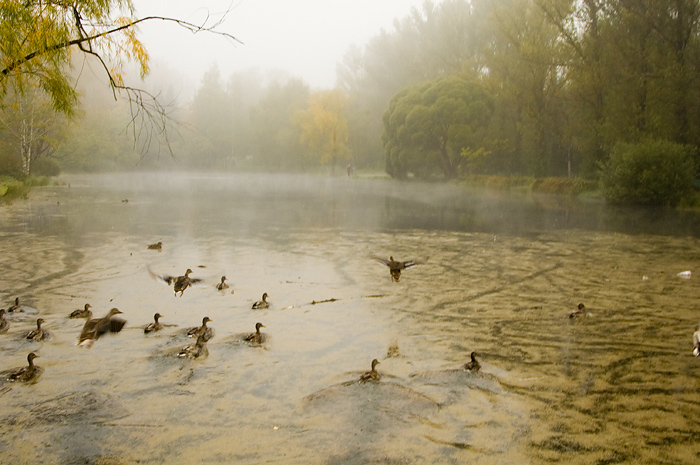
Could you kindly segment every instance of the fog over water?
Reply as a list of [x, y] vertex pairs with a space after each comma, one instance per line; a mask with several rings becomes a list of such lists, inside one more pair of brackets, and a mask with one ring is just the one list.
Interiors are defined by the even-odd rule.
[[[453, 185], [402, 183], [389, 180], [297, 175], [134, 174], [64, 176], [65, 186], [33, 189], [30, 199], [0, 208], [1, 308], [20, 297], [26, 312], [10, 314], [10, 331], [0, 335], [1, 371], [23, 366], [30, 350], [41, 356], [35, 362], [46, 370], [34, 385], [0, 381], [0, 453], [6, 463], [537, 463], [696, 463], [700, 451], [698, 385], [700, 361], [692, 355], [691, 335], [700, 318], [698, 214], [691, 212], [618, 208], [561, 197], [467, 190]], [[66, 317], [89, 302], [98, 317], [117, 306], [128, 323], [119, 334], [102, 336], [91, 349], [75, 346], [83, 321]], [[183, 360], [175, 355], [192, 340], [183, 333], [206, 315], [215, 331], [205, 359]], [[202, 282], [178, 296], [148, 273], [179, 276], [189, 267]], [[423, 261], [392, 282], [388, 269], [372, 257]], [[41, 315], [53, 338], [44, 342], [27, 341], [23, 336]], [[381, 382], [354, 383], [377, 357]], [[266, 339], [260, 346], [243, 341], [261, 321]], [[142, 332], [157, 311], [166, 327], [151, 336]], [[479, 355], [480, 373], [461, 370], [473, 350]], [[270, 295], [268, 309], [251, 310], [264, 291]], [[585, 317], [568, 318], [581, 301], [587, 306]], [[223, 292], [214, 289], [223, 274], [231, 287]], [[161, 240], [163, 252], [146, 249]], [[677, 275], [691, 270], [689, 280]]]

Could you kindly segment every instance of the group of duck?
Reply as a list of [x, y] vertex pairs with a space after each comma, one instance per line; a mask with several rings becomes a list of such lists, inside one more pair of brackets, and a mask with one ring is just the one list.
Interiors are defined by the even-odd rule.
[[[77, 345], [90, 347], [104, 334], [121, 332], [127, 321], [117, 315], [123, 314], [119, 309], [113, 308], [103, 317], [94, 319], [90, 304], [86, 303], [84, 308], [72, 312], [68, 318], [84, 318], [86, 321], [78, 338]], [[184, 347], [177, 353], [178, 357], [192, 359], [202, 358], [208, 355], [207, 342], [214, 336], [214, 330], [207, 324], [213, 321], [205, 315], [201, 325], [187, 330], [187, 336], [195, 338], [195, 342]], [[175, 295], [181, 297], [188, 287], [202, 282], [201, 279], [189, 277], [193, 271], [188, 268], [182, 276], [158, 275], [148, 268], [153, 277], [168, 285], [172, 285]], [[42, 368], [34, 364], [34, 360], [40, 356], [31, 351], [27, 357], [28, 365], [7, 372], [7, 380], [26, 382], [34, 381], [44, 372]], [[392, 255], [388, 260], [377, 257], [373, 258], [388, 267], [393, 282], [399, 282], [402, 271], [421, 263], [417, 261], [395, 261]], [[0, 309], [0, 333], [7, 332], [10, 324], [5, 314], [24, 312], [20, 300], [16, 298], [14, 304], [5, 309]], [[45, 341], [51, 337], [50, 332], [42, 327], [44, 319], [39, 317], [36, 321], [37, 328], [26, 333], [26, 339], [34, 341]], [[255, 332], [244, 336], [243, 341], [260, 346], [265, 340], [265, 335], [260, 330], [266, 326], [258, 321], [255, 326]], [[378, 381], [381, 377], [376, 368], [380, 362], [374, 358], [371, 363], [371, 369], [360, 376], [359, 382], [364, 383], [372, 381]], [[159, 331], [165, 327], [159, 320], [164, 317], [159, 313], [155, 313], [153, 322], [144, 327], [144, 333], [149, 334]], [[476, 358], [476, 353], [472, 352], [470, 361], [463, 366], [464, 371], [480, 371], [480, 365]], [[263, 293], [261, 300], [254, 302], [251, 309], [262, 309], [269, 308], [268, 293]], [[216, 290], [223, 291], [229, 288], [223, 275], [220, 282], [216, 286]], [[162, 251], [162, 241], [148, 246], [150, 250]]]

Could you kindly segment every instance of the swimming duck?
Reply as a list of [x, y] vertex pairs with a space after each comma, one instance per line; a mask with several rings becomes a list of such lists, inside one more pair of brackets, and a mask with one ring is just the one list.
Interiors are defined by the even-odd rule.
[[265, 325], [259, 322], [255, 324], [256, 331], [247, 336], [244, 340], [255, 344], [260, 344], [262, 343], [264, 338], [260, 331], [260, 328], [265, 327]]
[[86, 322], [79, 337], [78, 345], [86, 345], [90, 348], [100, 336], [108, 332], [112, 332], [116, 333], [120, 331], [126, 323], [126, 321], [120, 318], [115, 317], [115, 315], [124, 313], [116, 308], [112, 308], [104, 318], [90, 319]]
[[577, 307], [578, 308], [574, 310], [569, 314], [569, 318], [575, 318], [581, 316], [585, 316], [586, 312], [586, 308], [584, 304], [583, 303], [579, 303]]
[[15, 300], [15, 304], [11, 306], [7, 309], [7, 313], [12, 313], [23, 312], [22, 306], [20, 305], [20, 301], [18, 296]]
[[379, 257], [375, 257], [375, 260], [387, 266], [389, 269], [391, 276], [393, 282], [399, 282], [402, 270], [412, 267], [420, 263], [414, 260], [401, 262], [399, 261], [395, 261], [391, 255], [389, 260], [384, 259]]
[[214, 334], [213, 332], [213, 328], [208, 327], [206, 323], [213, 321], [208, 317], [205, 316], [202, 321], [202, 325], [198, 327], [190, 328], [187, 332], [187, 336], [192, 337], [197, 337], [204, 336], [204, 340], [205, 342], [212, 338]]
[[163, 324], [159, 323], [159, 318], [163, 317], [159, 313], [155, 313], [154, 316], [154, 322], [147, 325], [144, 329], [144, 333], [147, 334], [153, 332], [159, 331], [163, 328]]
[[165, 275], [158, 275], [154, 273], [149, 269], [149, 271], [155, 278], [160, 280], [164, 282], [169, 285], [173, 284], [175, 296], [177, 296], [178, 291], [182, 297], [185, 289], [193, 284], [201, 282], [203, 280], [196, 278], [190, 278], [189, 276], [192, 272], [192, 270], [188, 268], [183, 276], [176, 277]]
[[181, 358], [185, 358], [194, 359], [208, 356], [208, 349], [206, 343], [209, 340], [203, 335], [199, 335], [195, 343], [186, 346], [181, 349], [177, 356]]
[[159, 241], [159, 242], [152, 244], [148, 245], [147, 249], [150, 250], [157, 250], [158, 252], [162, 251], [162, 241]]
[[40, 376], [43, 371], [41, 367], [34, 365], [33, 360], [40, 357], [33, 352], [30, 352], [27, 357], [28, 362], [28, 366], [22, 367], [11, 372], [6, 378], [10, 381], [14, 381], [27, 382], [35, 380]]
[[696, 330], [693, 335], [693, 343], [694, 347], [693, 351], [693, 355], [698, 356], [700, 356], [700, 325], [697, 325], [695, 329], [697, 329]]
[[84, 309], [79, 309], [72, 312], [69, 316], [69, 318], [73, 319], [80, 318], [86, 318], [90, 319], [93, 313], [89, 310], [92, 306], [88, 303], [86, 303], [84, 307]]
[[268, 308], [269, 306], [269, 302], [267, 302], [268, 295], [267, 293], [263, 293], [262, 298], [263, 299], [252, 304], [252, 309], [261, 309]]
[[469, 371], [477, 372], [479, 371], [481, 367], [479, 363], [476, 359], [476, 352], [471, 352], [470, 357], [471, 355], [471, 361], [465, 364], [463, 367], [464, 370]]
[[376, 365], [381, 363], [377, 359], [373, 359], [371, 365], [371, 371], [366, 372], [361, 375], [359, 381], [360, 383], [364, 383], [370, 381], [380, 381], [380, 374], [376, 370]]
[[50, 336], [48, 331], [41, 328], [41, 324], [45, 322], [42, 318], [38, 318], [36, 322], [37, 324], [37, 328], [27, 333], [26, 339], [30, 340], [39, 341], [48, 340]]
[[221, 278], [221, 282], [216, 286], [217, 290], [221, 291], [226, 289], [230, 287], [225, 283], [226, 278], [227, 280], [226, 276], [222, 276]]
[[8, 331], [9, 327], [9, 322], [6, 318], [5, 316], [6, 310], [4, 309], [0, 309], [0, 333], [3, 333]]

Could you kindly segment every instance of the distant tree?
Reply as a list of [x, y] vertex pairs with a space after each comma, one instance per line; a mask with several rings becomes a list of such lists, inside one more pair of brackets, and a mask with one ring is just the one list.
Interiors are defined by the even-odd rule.
[[296, 119], [302, 130], [301, 141], [317, 152], [320, 156], [320, 164], [331, 164], [331, 173], [335, 175], [335, 168], [338, 162], [350, 159], [350, 152], [346, 144], [348, 139], [348, 129], [344, 111], [347, 101], [347, 96], [339, 89], [324, 91], [319, 91], [310, 95], [307, 109], [301, 111], [297, 114]]
[[403, 178], [410, 172], [419, 177], [429, 177], [439, 171], [447, 180], [457, 176], [464, 153], [476, 152], [484, 146], [486, 133], [492, 112], [491, 100], [480, 85], [455, 76], [450, 76], [412, 86], [400, 91], [391, 101], [389, 108], [384, 115], [384, 127], [383, 140], [385, 149], [387, 173], [394, 177]]

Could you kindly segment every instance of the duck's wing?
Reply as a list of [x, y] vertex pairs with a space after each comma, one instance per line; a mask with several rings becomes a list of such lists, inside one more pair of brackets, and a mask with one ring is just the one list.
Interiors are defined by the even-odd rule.
[[377, 256], [371, 258], [375, 259], [374, 260], [386, 266], [390, 266], [391, 262], [392, 261], [379, 257], [375, 257]]
[[179, 278], [177, 277], [166, 275], [160, 275], [152, 271], [150, 267], [147, 267], [149, 273], [152, 277], [158, 281], [166, 284], [167, 285], [171, 285]]
[[97, 330], [100, 335], [110, 332], [117, 333], [121, 331], [126, 324], [126, 320], [120, 318], [114, 317], [109, 318], [105, 318], [98, 326]]

